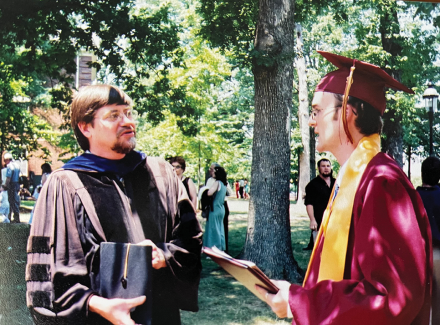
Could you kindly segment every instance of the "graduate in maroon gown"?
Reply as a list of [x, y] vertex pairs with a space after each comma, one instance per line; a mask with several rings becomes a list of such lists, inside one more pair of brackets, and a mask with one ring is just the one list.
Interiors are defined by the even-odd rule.
[[341, 168], [322, 222], [306, 275], [303, 286], [291, 284], [286, 281], [275, 281], [280, 290], [276, 295], [270, 294], [262, 288], [258, 288], [274, 312], [280, 317], [292, 317], [292, 324], [334, 324], [378, 325], [429, 324], [432, 269], [432, 250], [429, 223], [421, 199], [404, 173], [393, 159], [380, 151], [381, 116], [385, 109], [385, 87], [414, 93], [377, 66], [325, 52], [318, 52], [339, 69], [325, 76], [317, 86], [312, 104], [313, 109], [309, 122], [318, 136], [317, 150], [331, 152], [339, 162]]

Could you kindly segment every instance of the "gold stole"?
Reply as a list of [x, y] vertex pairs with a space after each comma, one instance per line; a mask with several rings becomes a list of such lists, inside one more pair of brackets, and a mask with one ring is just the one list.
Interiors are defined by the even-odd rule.
[[375, 134], [362, 138], [348, 160], [345, 172], [342, 178], [338, 193], [333, 202], [332, 201], [336, 185], [334, 187], [328, 204], [323, 216], [323, 220], [317, 237], [315, 246], [312, 252], [304, 283], [305, 284], [308, 278], [311, 266], [315, 258], [321, 258], [314, 253], [322, 236], [324, 236], [324, 240], [319, 271], [318, 282], [325, 280], [330, 280], [339, 281], [343, 279], [349, 234], [351, 220], [355, 194], [366, 167], [371, 160], [380, 150], [380, 138], [379, 134]]

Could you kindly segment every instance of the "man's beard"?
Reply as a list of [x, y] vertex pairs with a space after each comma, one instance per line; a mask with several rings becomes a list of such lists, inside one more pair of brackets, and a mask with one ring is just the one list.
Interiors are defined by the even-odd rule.
[[120, 139], [121, 133], [127, 130], [125, 129], [124, 129], [117, 133], [117, 140], [116, 142], [111, 149], [115, 152], [121, 154], [127, 154], [133, 150], [135, 148], [136, 144], [136, 138], [134, 137], [123, 143]]
[[328, 172], [330, 173], [325, 173], [321, 174], [323, 178], [324, 177], [325, 178], [333, 176], [332, 175], [332, 171]]

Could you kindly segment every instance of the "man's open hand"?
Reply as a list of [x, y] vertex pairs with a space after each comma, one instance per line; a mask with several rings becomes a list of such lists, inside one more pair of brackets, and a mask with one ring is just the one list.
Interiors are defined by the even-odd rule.
[[135, 322], [131, 319], [130, 314], [131, 309], [138, 306], [142, 304], [146, 301], [146, 297], [142, 296], [130, 299], [119, 299], [121, 298], [108, 299], [95, 295], [90, 298], [89, 305], [89, 311], [94, 312], [98, 314], [109, 321], [115, 325], [135, 325]]

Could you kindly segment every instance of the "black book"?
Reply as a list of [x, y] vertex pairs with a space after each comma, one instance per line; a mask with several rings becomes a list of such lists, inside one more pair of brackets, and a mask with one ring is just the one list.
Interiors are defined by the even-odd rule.
[[152, 289], [153, 285], [152, 280], [152, 246], [147, 246], [123, 243], [103, 242], [100, 246], [100, 296], [107, 298], [133, 298], [145, 295], [147, 298], [144, 304], [137, 307], [131, 313], [131, 317], [136, 324], [151, 325], [152, 319]]

